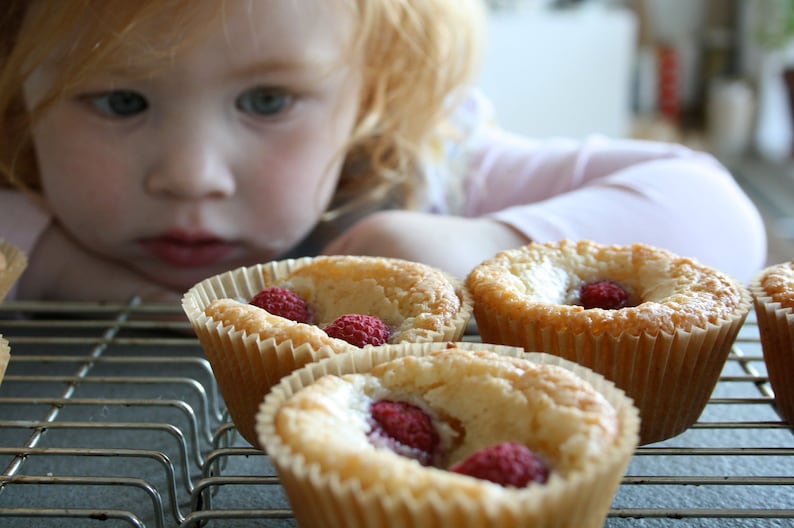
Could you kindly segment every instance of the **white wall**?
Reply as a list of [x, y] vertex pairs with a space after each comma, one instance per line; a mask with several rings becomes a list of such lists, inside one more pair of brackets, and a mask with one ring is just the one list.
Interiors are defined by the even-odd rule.
[[536, 137], [559, 136], [582, 137], [595, 133], [616, 137], [624, 137], [629, 134], [631, 125], [631, 99], [637, 26], [636, 20], [631, 10], [594, 6], [574, 9], [556, 10], [540, 8], [501, 10], [490, 13], [489, 43], [480, 80], [480, 87], [493, 102], [498, 120], [506, 129]]

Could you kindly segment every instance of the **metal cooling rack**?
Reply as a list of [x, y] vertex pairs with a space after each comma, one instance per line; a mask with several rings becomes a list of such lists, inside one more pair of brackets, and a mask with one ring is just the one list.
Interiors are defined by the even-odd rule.
[[[8, 527], [90, 526], [181, 527], [294, 527], [290, 505], [265, 454], [246, 445], [229, 423], [210, 368], [178, 305], [6, 303], [0, 306], [0, 333], [11, 343], [12, 355], [0, 392], [0, 525]], [[794, 527], [794, 434], [775, 412], [752, 314], [740, 335], [707, 408], [696, 425], [674, 439], [638, 449], [612, 505], [605, 527]]]

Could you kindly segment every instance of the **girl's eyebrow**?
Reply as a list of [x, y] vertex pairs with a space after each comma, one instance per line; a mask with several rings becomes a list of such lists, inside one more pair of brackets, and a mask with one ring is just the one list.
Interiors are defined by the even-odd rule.
[[249, 64], [234, 70], [234, 76], [248, 76], [258, 74], [264, 72], [278, 72], [300, 70], [310, 67], [308, 62], [289, 60], [264, 60]]
[[258, 61], [234, 70], [232, 74], [234, 77], [245, 78], [265, 74], [282, 73], [286, 74], [293, 73], [309, 73], [330, 70], [330, 61], [325, 61], [304, 57], [297, 59], [284, 60], [280, 59]]
[[[314, 72], [323, 66], [306, 62], [278, 60], [266, 60], [246, 65], [229, 71], [223, 75], [235, 79], [248, 79], [265, 75], [289, 75], [304, 72]], [[155, 64], [129, 64], [123, 65], [117, 64], [104, 68], [101, 72], [97, 72], [99, 78], [110, 80], [120, 83], [141, 81], [168, 70], [169, 66], [167, 62]], [[53, 69], [61, 67], [54, 63], [48, 66]]]

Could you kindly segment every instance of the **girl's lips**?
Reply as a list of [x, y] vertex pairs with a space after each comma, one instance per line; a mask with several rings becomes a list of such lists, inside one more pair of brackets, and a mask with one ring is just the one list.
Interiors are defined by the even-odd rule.
[[199, 267], [213, 264], [221, 260], [236, 248], [235, 244], [211, 235], [181, 233], [183, 232], [170, 232], [157, 237], [144, 239], [140, 242], [145, 251], [157, 258], [172, 265], [187, 268]]

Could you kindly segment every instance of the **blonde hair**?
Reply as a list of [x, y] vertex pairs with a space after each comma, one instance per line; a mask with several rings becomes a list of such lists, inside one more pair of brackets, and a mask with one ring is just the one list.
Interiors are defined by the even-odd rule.
[[[334, 206], [343, 209], [364, 199], [378, 199], [398, 188], [406, 206], [411, 203], [418, 161], [431, 132], [436, 131], [455, 102], [454, 95], [471, 80], [478, 62], [485, 11], [479, 0], [346, 0], [353, 14], [356, 28], [351, 44], [351, 58], [362, 63], [363, 87], [357, 120], [351, 137], [343, 152], [344, 164]], [[168, 12], [164, 42], [141, 42], [149, 55], [139, 60], [154, 64], [177, 57], [179, 52], [203, 36], [193, 27], [212, 29], [213, 23], [190, 24], [190, 20], [222, 19], [225, 2], [196, 2], [192, 0], [71, 0], [67, 2], [38, 0], [6, 0], [0, 19], [0, 121], [3, 140], [0, 144], [0, 168], [9, 183], [35, 190], [40, 188], [31, 135], [32, 124], [49, 106], [66, 95], [86, 77], [111, 66], [124, 41], [141, 38], [139, 29], [163, 23], [163, 10]], [[76, 42], [68, 52], [60, 78], [46, 98], [28, 113], [21, 93], [24, 82], [39, 65], [51, 58], [60, 45], [69, 40]], [[96, 24], [84, 23], [92, 18]]]

